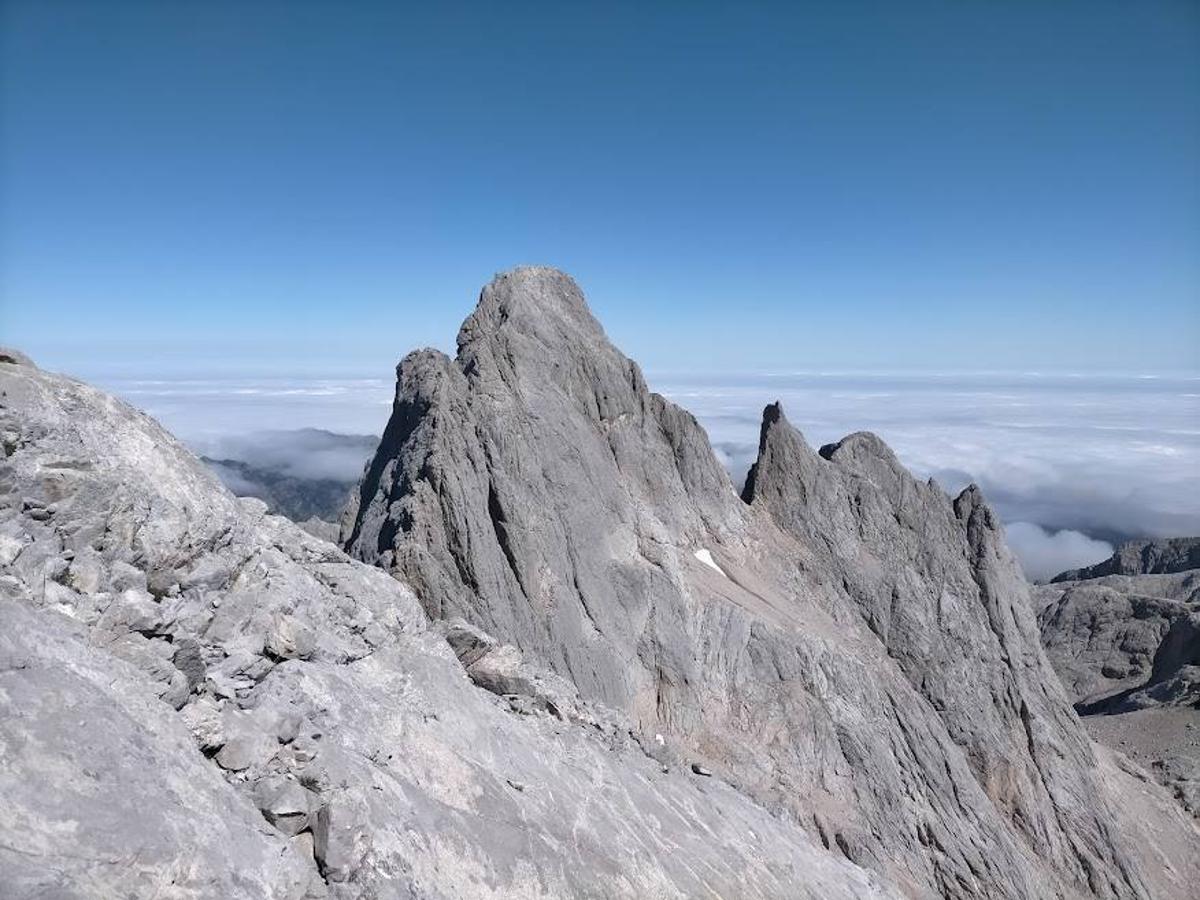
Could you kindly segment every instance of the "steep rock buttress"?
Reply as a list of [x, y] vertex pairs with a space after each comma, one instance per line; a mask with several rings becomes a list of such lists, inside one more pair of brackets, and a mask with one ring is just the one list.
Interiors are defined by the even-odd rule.
[[392, 420], [343, 519], [342, 538], [350, 555], [385, 567], [411, 583], [431, 617], [460, 616], [514, 644], [572, 681], [584, 696], [627, 713], [640, 728], [722, 775], [745, 793], [794, 815], [833, 851], [882, 873], [915, 897], [1186, 896], [1184, 859], [1165, 871], [1148, 857], [1140, 819], [1121, 801], [1132, 779], [1094, 752], [1042, 655], [1023, 583], [989, 509], [973, 489], [954, 499], [908, 475], [878, 438], [861, 433], [813, 453], [775, 407], [767, 408], [758, 460], [740, 500], [694, 417], [648, 390], [639, 368], [610, 344], [572, 279], [550, 268], [522, 268], [496, 277], [459, 333], [457, 357], [422, 350], [401, 361]]

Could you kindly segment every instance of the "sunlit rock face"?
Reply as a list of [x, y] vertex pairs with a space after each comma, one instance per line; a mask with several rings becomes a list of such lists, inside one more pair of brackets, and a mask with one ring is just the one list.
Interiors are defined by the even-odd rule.
[[1188, 553], [1196, 538], [1126, 544], [1106, 563], [1070, 573], [1033, 590], [1045, 651], [1094, 739], [1130, 755], [1171, 791], [1186, 810], [1200, 819], [1200, 569]]
[[17, 354], [3, 354], [0, 365], [0, 894], [7, 898], [63, 897], [198, 898], [525, 898], [603, 896], [883, 898], [900, 896], [897, 888], [825, 848], [799, 824], [776, 816], [725, 781], [699, 776], [615, 712], [586, 702], [571, 685], [509, 646], [465, 625], [433, 631], [409, 587], [249, 501], [235, 499], [203, 464], [147, 417], [85, 384], [38, 370]]
[[[411, 584], [429, 616], [464, 618], [575, 684], [581, 696], [627, 715], [637, 729], [738, 787], [739, 791], [802, 822], [826, 846], [917, 897], [1185, 896], [1195, 834], [1159, 791], [1133, 805], [1125, 792], [1148, 790], [1090, 744], [1040, 647], [1028, 590], [989, 508], [973, 487], [953, 498], [911, 477], [877, 437], [860, 433], [813, 452], [774, 404], [765, 411], [758, 457], [739, 498], [694, 418], [647, 389], [638, 366], [612, 347], [572, 279], [550, 268], [521, 268], [495, 278], [460, 331], [456, 358], [425, 349], [400, 362], [393, 415], [380, 446], [342, 520], [342, 542], [353, 557], [382, 566]], [[1144, 830], [1160, 817], [1180, 842], [1178, 865], [1167, 872], [1150, 860]]]

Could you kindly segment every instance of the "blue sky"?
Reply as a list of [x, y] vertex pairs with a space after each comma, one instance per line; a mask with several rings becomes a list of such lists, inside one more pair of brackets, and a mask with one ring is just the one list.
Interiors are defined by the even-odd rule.
[[6, 1], [0, 7], [0, 337], [49, 365], [76, 371], [348, 370], [383, 373], [414, 345], [451, 347], [456, 329], [491, 273], [525, 261], [555, 264], [575, 274], [615, 342], [651, 370], [1089, 369], [1135, 371], [1200, 368], [1200, 11], [1197, 3], [595, 4], [76, 3]]

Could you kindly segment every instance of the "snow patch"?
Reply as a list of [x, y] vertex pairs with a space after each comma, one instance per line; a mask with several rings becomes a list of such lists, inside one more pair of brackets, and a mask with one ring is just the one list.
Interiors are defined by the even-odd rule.
[[695, 551], [694, 555], [697, 560], [713, 569], [724, 577], [728, 577], [724, 571], [715, 561], [710, 551], [705, 547]]

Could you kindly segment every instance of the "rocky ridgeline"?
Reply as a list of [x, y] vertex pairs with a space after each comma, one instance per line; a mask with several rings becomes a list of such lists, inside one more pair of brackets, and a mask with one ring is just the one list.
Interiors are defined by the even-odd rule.
[[1200, 537], [1129, 541], [1121, 545], [1109, 559], [1092, 566], [1063, 572], [1054, 577], [1050, 583], [1069, 582], [1099, 578], [1111, 575], [1134, 576], [1138, 575], [1180, 573], [1200, 568]]
[[581, 701], [573, 685], [463, 621], [430, 625], [408, 587], [266, 511], [261, 501], [234, 499], [202, 464], [147, 417], [87, 385], [38, 370], [14, 353], [0, 356], [0, 797], [0, 896], [7, 898], [420, 898], [590, 896], [891, 897], [894, 889], [814, 841], [798, 823], [771, 814], [720, 780], [702, 777], [614, 713]]
[[1199, 847], [1194, 827], [1155, 790], [1089, 741], [1041, 650], [1029, 593], [991, 512], [973, 488], [954, 498], [911, 477], [876, 437], [860, 433], [814, 453], [774, 405], [765, 410], [759, 456], [739, 499], [695, 418], [648, 390], [639, 368], [610, 344], [573, 281], [555, 270], [526, 267], [498, 276], [459, 332], [457, 358], [423, 349], [401, 361], [392, 420], [343, 519], [342, 540], [352, 556], [381, 566], [411, 584], [431, 618], [460, 617], [518, 648], [575, 685], [585, 700], [615, 709], [685, 758], [694, 759], [759, 802], [805, 823], [820, 843], [916, 897], [1187, 896]]
[[1194, 823], [1139, 767], [1089, 741], [1042, 651], [1028, 592], [990, 511], [973, 488], [954, 498], [912, 478], [878, 439], [863, 433], [813, 452], [774, 405], [765, 411], [758, 459], [740, 498], [693, 417], [648, 390], [637, 366], [611, 346], [573, 281], [557, 271], [533, 268], [498, 276], [461, 329], [457, 358], [420, 350], [400, 363], [393, 418], [342, 521], [344, 552], [224, 490], [209, 471], [152, 421], [100, 392], [0, 353], [0, 604], [0, 880], [13, 896], [498, 898], [551, 897], [1191, 897], [1200, 878], [1200, 840]]

